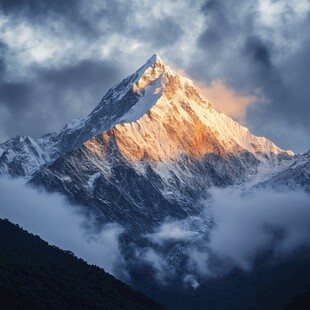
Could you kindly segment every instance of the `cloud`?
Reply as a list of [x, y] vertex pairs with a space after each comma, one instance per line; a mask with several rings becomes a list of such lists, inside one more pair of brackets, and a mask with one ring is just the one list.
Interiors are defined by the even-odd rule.
[[123, 227], [115, 223], [109, 223], [100, 228], [95, 229], [95, 224], [91, 218], [85, 216], [80, 207], [70, 205], [63, 197], [57, 194], [50, 194], [43, 192], [39, 192], [35, 189], [25, 185], [24, 180], [9, 179], [1, 177], [0, 180], [0, 218], [7, 218], [12, 222], [18, 224], [30, 232], [38, 235], [46, 241], [63, 249], [72, 251], [79, 257], [91, 264], [95, 264], [103, 268], [108, 272], [113, 274], [115, 265], [122, 263], [122, 258], [119, 246], [118, 240], [120, 236], [124, 231]]
[[137, 248], [135, 252], [135, 258], [134, 265], [138, 265], [142, 264], [142, 266], [145, 264], [149, 265], [153, 268], [154, 274], [154, 276], [158, 283], [164, 285], [168, 282], [165, 281], [174, 273], [174, 271], [173, 267], [169, 266], [165, 257], [161, 254], [150, 247], [145, 247], [147, 248]]
[[126, 233], [123, 227], [115, 223], [107, 223], [100, 228], [91, 216], [86, 217], [80, 207], [70, 205], [62, 196], [38, 191], [25, 185], [24, 181], [0, 178], [0, 216], [18, 224], [52, 244], [71, 251], [88, 262], [97, 265], [127, 281], [131, 281], [132, 272], [139, 271], [145, 274], [150, 266], [155, 279], [161, 285], [165, 285], [171, 281], [180, 281], [187, 287], [196, 288], [207, 279], [224, 275], [234, 268], [251, 271], [257, 258], [267, 253], [265, 260], [282, 261], [294, 256], [300, 249], [309, 248], [310, 240], [310, 197], [307, 193], [300, 191], [277, 192], [270, 190], [256, 190], [245, 195], [232, 188], [211, 190], [212, 198], [206, 202], [205, 210], [198, 216], [191, 216], [182, 220], [167, 220], [148, 234], [141, 232], [141, 237], [127, 235], [126, 244], [120, 243], [120, 236]]
[[235, 90], [227, 85], [224, 80], [218, 79], [213, 80], [209, 83], [202, 80], [193, 80], [183, 69], [179, 68], [174, 70], [180, 75], [188, 78], [192, 80], [199, 91], [212, 105], [216, 110], [225, 114], [229, 116], [242, 123], [245, 123], [245, 120], [247, 113], [248, 108], [252, 105], [260, 101], [266, 103], [267, 99], [264, 99], [260, 91], [257, 89], [253, 95], [239, 93]]
[[198, 246], [196, 243], [194, 246], [190, 246], [185, 252], [189, 259], [187, 268], [188, 267], [189, 271], [195, 272], [197, 274], [201, 276], [207, 277], [212, 275], [212, 273], [209, 267], [209, 254], [206, 248], [202, 249], [200, 249], [200, 245], [204, 246], [204, 243], [200, 244], [199, 242]]
[[[59, 128], [72, 119], [83, 115], [98, 103], [98, 98], [103, 96], [108, 87], [134, 71], [156, 51], [169, 65], [184, 69], [193, 80], [204, 81], [204, 86], [224, 92], [228, 97], [220, 108], [235, 118], [244, 122], [253, 133], [266, 136], [283, 148], [304, 151], [308, 148], [309, 114], [309, 72], [310, 39], [305, 29], [309, 28], [310, 5], [308, 0], [280, 1], [260, 0], [238, 1], [209, 0], [147, 3], [136, 0], [127, 3], [123, 1], [52, 1], [48, 2], [23, 0], [10, 1], [2, 0], [0, 18], [0, 51], [1, 89], [5, 91], [0, 102], [1, 120], [0, 125], [1, 141], [17, 134], [29, 134], [38, 136]], [[79, 88], [58, 83], [52, 88], [49, 81], [42, 78], [36, 69], [66, 71], [68, 67], [79, 67], [85, 60], [98, 65], [98, 70], [104, 64], [109, 64], [113, 71], [102, 69], [102, 77], [85, 73], [89, 78]], [[21, 111], [28, 106], [27, 117], [23, 120], [18, 113], [11, 113], [10, 106], [17, 103]], [[7, 87], [18, 94], [26, 94], [19, 102], [12, 96], [5, 96]], [[93, 92], [93, 88], [102, 78], [106, 86]], [[254, 95], [257, 104], [251, 104]], [[261, 104], [266, 98], [270, 104]], [[258, 88], [263, 96], [257, 96]], [[234, 104], [238, 97], [238, 104]]]
[[[155, 229], [153, 233], [143, 236], [152, 242], [140, 251], [139, 259], [152, 265], [157, 274], [157, 280], [161, 283], [165, 271], [174, 269], [173, 278], [183, 274], [182, 280], [186, 287], [190, 286], [194, 287], [206, 279], [222, 276], [234, 269], [241, 269], [245, 271], [251, 271], [258, 257], [263, 258], [267, 261], [279, 262], [298, 254], [300, 249], [309, 249], [310, 239], [310, 197], [306, 192], [298, 191], [277, 192], [269, 189], [257, 190], [247, 194], [241, 193], [235, 188], [211, 189], [212, 198], [206, 202], [205, 210], [197, 217], [192, 216], [182, 220], [168, 220]], [[141, 255], [145, 250], [148, 255]]]
[[[269, 190], [257, 190], [248, 195], [243, 196], [235, 190], [231, 189], [217, 189], [212, 191], [212, 209], [215, 225], [211, 231], [207, 242], [202, 243], [199, 241], [191, 246], [192, 248], [188, 252], [191, 264], [195, 266], [199, 273], [203, 275], [212, 274], [209, 270], [220, 270], [212, 265], [212, 256], [220, 260], [222, 267], [221, 273], [228, 268], [240, 268], [244, 270], [251, 270], [253, 263], [258, 256], [267, 251], [271, 251], [274, 259], [285, 259], [286, 256], [293, 255], [301, 248], [305, 247], [309, 247], [310, 241], [310, 198], [307, 193], [300, 191], [276, 192]], [[216, 264], [220, 264], [217, 260]]]
[[186, 227], [182, 227], [182, 222], [169, 222], [161, 225], [154, 233], [150, 233], [143, 236], [148, 239], [153, 243], [160, 245], [162, 245], [167, 242], [172, 241], [174, 242], [179, 241], [185, 240], [197, 234], [197, 232], [190, 231], [185, 228]]
[[[69, 1], [65, 3], [57, 0], [49, 3], [39, 1], [17, 0], [17, 1], [1, 1], [0, 26], [0, 70], [3, 66], [0, 79], [1, 96], [0, 101], [1, 118], [0, 125], [0, 140], [4, 140], [18, 134], [37, 137], [50, 131], [56, 130], [75, 118], [88, 114], [110, 87], [134, 71], [155, 52], [159, 52], [163, 57], [170, 56], [175, 48], [174, 44], [194, 42], [196, 35], [195, 30], [199, 28], [202, 20], [199, 14], [200, 3], [196, 2], [189, 5], [187, 1], [181, 1], [177, 4], [145, 3], [133, 0], [129, 5], [122, 1], [87, 1]], [[184, 10], [197, 15], [196, 20], [183, 15]]]
[[200, 91], [202, 95], [209, 100], [216, 110], [225, 114], [243, 123], [245, 122], [247, 111], [249, 107], [257, 102], [256, 96], [252, 95], [246, 95], [238, 94], [233, 88], [229, 88], [222, 80], [218, 79], [212, 81], [209, 85], [205, 85], [202, 83], [197, 84]]
[[304, 116], [306, 111], [310, 113], [308, 102], [309, 92], [304, 83], [309, 83], [309, 78], [303, 71], [308, 70], [309, 44], [309, 36], [304, 33], [304, 29], [309, 26], [310, 6], [309, 1], [293, 1], [289, 3], [285, 1], [271, 1], [261, 0], [226, 2], [228, 1], [206, 1], [202, 9], [205, 18], [203, 29], [197, 41], [196, 57], [191, 59], [190, 65], [185, 69], [195, 79], [209, 81], [218, 79], [223, 80], [238, 93], [253, 94], [259, 88], [264, 98], [268, 99], [269, 104], [257, 104], [249, 106], [245, 121], [252, 131], [257, 134], [266, 136], [282, 147], [288, 149], [292, 148], [297, 151], [304, 151], [308, 148], [307, 133], [310, 129], [309, 123]]
[[185, 285], [188, 286], [190, 286], [195, 289], [199, 287], [199, 284], [195, 278], [192, 274], [187, 274], [184, 278], [183, 280]]
[[[9, 81], [3, 81], [0, 85], [0, 107], [6, 117], [1, 121], [2, 131], [2, 139], [19, 134], [37, 137], [47, 132], [54, 131], [62, 127], [66, 122], [70, 122], [75, 118], [87, 115], [92, 109], [95, 104], [99, 102], [103, 94], [107, 91], [110, 86], [110, 80], [115, 82], [120, 78], [118, 70], [113, 64], [102, 61], [84, 60], [80, 62], [58, 68], [44, 68], [36, 66], [32, 66], [32, 74], [27, 80]], [[91, 84], [88, 83], [92, 80]]]

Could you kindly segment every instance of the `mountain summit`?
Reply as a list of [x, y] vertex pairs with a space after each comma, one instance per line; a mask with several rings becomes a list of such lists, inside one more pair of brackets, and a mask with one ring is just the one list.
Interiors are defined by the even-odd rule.
[[294, 154], [290, 151], [284, 151], [265, 138], [254, 136], [244, 127], [230, 118], [212, 108], [211, 104], [199, 94], [192, 81], [177, 74], [166, 65], [159, 56], [154, 54], [142, 67], [109, 90], [95, 109], [86, 117], [74, 121], [66, 126], [60, 131], [46, 135], [36, 140], [29, 137], [17, 137], [1, 145], [0, 173], [6, 173], [16, 176], [20, 175], [31, 176], [44, 165], [52, 162], [62, 155], [71, 151], [98, 134], [103, 134], [104, 141], [108, 141], [112, 136], [115, 141], [117, 148], [129, 159], [139, 160], [144, 157], [159, 161], [174, 160], [184, 153], [198, 158], [210, 153], [218, 154], [235, 153], [247, 151], [258, 156], [262, 155], [268, 157], [285, 152], [290, 155]]
[[[174, 160], [184, 153], [198, 158], [210, 153], [221, 154], [231, 153], [236, 154], [244, 151], [248, 151], [258, 156], [271, 156], [286, 152], [289, 156], [294, 154], [290, 151], [284, 151], [265, 138], [252, 135], [246, 128], [225, 115], [216, 111], [207, 100], [201, 96], [191, 80], [180, 76], [163, 63], [157, 55], [153, 55], [135, 74], [130, 77], [130, 81], [120, 95], [122, 99], [117, 101], [116, 111], [122, 111], [121, 116], [113, 111], [113, 115], [117, 117], [106, 133], [108, 137], [114, 136], [118, 147], [124, 155], [131, 159], [140, 159], [146, 156], [153, 160]], [[107, 116], [111, 109], [109, 105], [102, 104], [93, 112]], [[116, 106], [113, 102], [114, 110]], [[120, 85], [124, 83], [125, 79]]]
[[224, 114], [217, 112], [206, 99], [201, 96], [192, 81], [179, 75], [163, 62], [159, 56], [154, 54], [149, 60], [134, 73], [110, 89], [97, 106], [88, 116], [74, 121], [59, 131], [46, 135], [39, 139], [18, 136], [1, 145], [0, 173], [30, 178], [44, 167], [74, 150], [81, 147], [85, 147], [90, 151], [102, 156], [108, 148], [115, 149], [133, 165], [133, 162], [155, 162], [170, 163], [177, 162], [184, 156], [200, 161], [209, 155], [223, 156], [227, 155], [239, 157], [247, 153], [256, 162], [263, 161], [267, 158], [271, 159], [280, 154], [293, 155], [292, 151], [284, 151], [265, 138], [254, 136], [244, 127]]

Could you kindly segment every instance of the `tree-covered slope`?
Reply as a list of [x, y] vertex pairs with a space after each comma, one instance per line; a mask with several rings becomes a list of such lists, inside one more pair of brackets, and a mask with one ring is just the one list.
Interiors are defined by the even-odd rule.
[[6, 220], [0, 219], [0, 301], [1, 309], [162, 309], [159, 305], [140, 293], [134, 292], [131, 288], [96, 266], [90, 266], [84, 261], [75, 257], [72, 253], [64, 251], [50, 245], [38, 237], [27, 232]]

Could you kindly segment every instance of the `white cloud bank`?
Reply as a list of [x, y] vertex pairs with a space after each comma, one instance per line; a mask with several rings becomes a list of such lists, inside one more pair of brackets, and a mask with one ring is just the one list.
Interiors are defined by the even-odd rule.
[[271, 247], [275, 256], [281, 256], [292, 253], [300, 247], [310, 246], [310, 196], [305, 192], [299, 191], [276, 192], [269, 190], [262, 190], [256, 191], [249, 195], [244, 197], [232, 190], [213, 190], [213, 197], [214, 201], [213, 210], [216, 225], [211, 234], [209, 245], [210, 249], [216, 254], [221, 257], [230, 259], [238, 266], [246, 270], [250, 267], [253, 260], [258, 253]]
[[145, 236], [154, 244], [159, 256], [163, 257], [164, 251], [181, 242], [183, 246], [183, 254], [187, 259], [187, 266], [183, 269], [190, 274], [193, 279], [197, 276], [207, 278], [222, 275], [234, 268], [239, 268], [246, 271], [250, 271], [256, 258], [261, 254], [270, 251], [273, 259], [284, 259], [289, 255], [294, 255], [300, 248], [310, 247], [310, 196], [306, 192], [300, 191], [276, 192], [268, 189], [255, 191], [247, 195], [242, 195], [235, 188], [229, 189], [212, 189], [212, 202], [207, 205], [205, 211], [198, 222], [196, 217], [190, 217], [186, 220], [166, 222], [159, 227], [151, 234]]

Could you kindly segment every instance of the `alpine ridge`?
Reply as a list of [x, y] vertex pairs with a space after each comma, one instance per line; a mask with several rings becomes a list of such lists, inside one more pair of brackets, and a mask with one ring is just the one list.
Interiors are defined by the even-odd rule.
[[[189, 79], [179, 76], [163, 63], [159, 56], [153, 55], [140, 69], [109, 90], [95, 109], [87, 117], [76, 120], [66, 126], [58, 132], [48, 134], [36, 140], [29, 137], [17, 137], [1, 145], [0, 173], [15, 176], [24, 176], [29, 178], [43, 166], [52, 162], [62, 155], [71, 151], [98, 134], [104, 133], [105, 138], [113, 136], [119, 149], [127, 158], [140, 159], [146, 156], [153, 160], [159, 160], [163, 161], [177, 158], [182, 152], [195, 157], [201, 157], [209, 153], [231, 153], [236, 154], [244, 151], [248, 151], [256, 155], [271, 156], [286, 152], [289, 156], [294, 154], [290, 151], [283, 151], [266, 138], [253, 136], [247, 129], [223, 114], [213, 109], [210, 103], [201, 96]], [[86, 145], [92, 146], [93, 142]]]
[[141, 217], [151, 224], [158, 223], [170, 214], [181, 217], [198, 213], [200, 199], [209, 195], [207, 189], [213, 186], [223, 187], [235, 184], [251, 184], [262, 183], [289, 165], [296, 157], [292, 151], [282, 150], [266, 138], [253, 135], [249, 130], [224, 114], [217, 112], [207, 100], [201, 96], [191, 80], [180, 76], [164, 63], [159, 56], [154, 54], [142, 67], [109, 90], [94, 110], [86, 117], [74, 121], [57, 132], [45, 135], [38, 139], [18, 136], [0, 145], [0, 173], [27, 178], [29, 183], [44, 187], [48, 190], [64, 193], [70, 200], [87, 206], [98, 215], [101, 221], [115, 220], [139, 230]]

